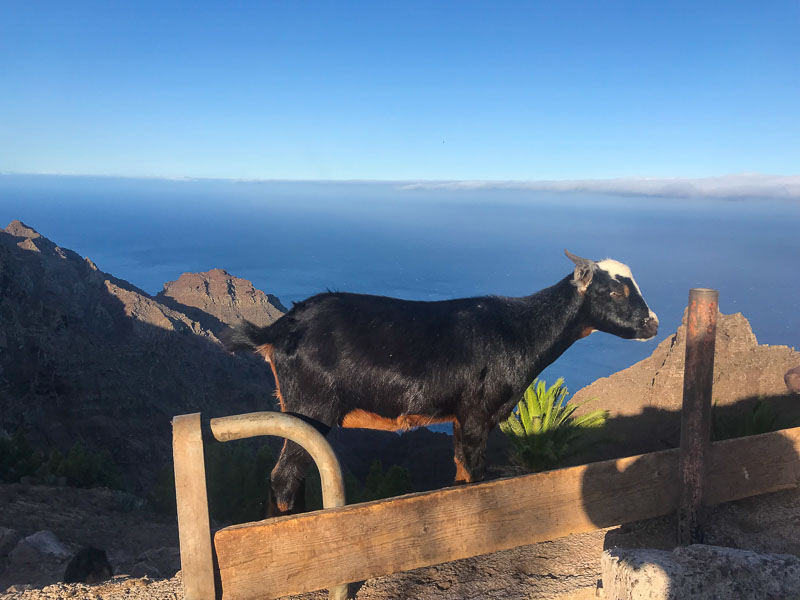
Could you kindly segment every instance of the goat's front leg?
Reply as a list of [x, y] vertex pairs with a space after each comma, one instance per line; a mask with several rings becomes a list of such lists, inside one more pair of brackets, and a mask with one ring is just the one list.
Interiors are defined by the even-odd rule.
[[459, 421], [455, 420], [453, 424], [454, 460], [456, 467], [455, 483], [458, 484], [469, 483], [472, 479], [471, 475], [467, 470], [465, 466], [465, 459], [463, 449], [461, 427]]
[[457, 484], [481, 481], [485, 474], [485, 457], [490, 425], [488, 419], [484, 421], [479, 418], [469, 417], [463, 420], [456, 419], [453, 426], [454, 448], [454, 460], [456, 464], [456, 475], [455, 480]]

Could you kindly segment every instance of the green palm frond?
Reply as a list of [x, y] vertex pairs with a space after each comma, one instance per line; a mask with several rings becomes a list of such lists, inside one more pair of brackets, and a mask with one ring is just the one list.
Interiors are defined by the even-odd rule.
[[581, 451], [586, 445], [584, 431], [604, 426], [609, 413], [600, 409], [574, 417], [575, 411], [586, 403], [576, 405], [567, 403], [568, 390], [564, 384], [563, 378], [559, 378], [549, 389], [545, 382], [537, 379], [525, 390], [523, 397], [507, 419], [500, 423], [501, 430], [511, 441], [514, 451], [514, 461], [531, 471], [537, 471], [555, 467], [559, 463]]

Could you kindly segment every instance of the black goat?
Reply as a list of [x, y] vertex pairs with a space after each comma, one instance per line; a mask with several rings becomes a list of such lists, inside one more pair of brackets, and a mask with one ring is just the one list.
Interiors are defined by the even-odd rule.
[[[553, 286], [523, 298], [493, 296], [428, 302], [344, 293], [323, 293], [298, 303], [276, 322], [262, 329], [246, 322], [234, 335], [228, 347], [232, 350], [248, 349], [260, 353], [271, 366], [282, 411], [302, 415], [324, 429], [335, 426], [395, 430], [436, 423], [453, 422], [457, 482], [477, 481], [484, 477], [486, 442], [491, 429], [508, 416], [532, 380], [577, 340], [599, 330], [625, 338], [649, 339], [657, 334], [658, 318], [648, 307], [627, 265], [608, 259], [596, 262], [565, 253], [575, 264], [574, 271]], [[272, 475], [274, 498], [280, 513], [291, 512], [310, 457], [299, 446], [287, 440]]]

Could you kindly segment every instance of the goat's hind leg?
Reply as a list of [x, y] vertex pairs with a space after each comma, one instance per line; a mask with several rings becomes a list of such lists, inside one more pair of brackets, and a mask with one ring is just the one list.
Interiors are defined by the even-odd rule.
[[269, 509], [269, 517], [302, 512], [306, 509], [304, 495], [305, 489], [304, 482], [305, 474], [309, 465], [312, 460], [310, 455], [298, 444], [286, 439], [277, 462], [271, 474], [272, 498]]
[[[324, 382], [308, 378], [297, 377], [292, 370], [282, 374], [279, 381], [275, 355], [269, 355], [276, 383], [276, 394], [279, 399], [282, 412], [300, 419], [313, 426], [324, 436], [336, 422], [335, 402], [318, 402], [314, 393], [323, 387]], [[271, 473], [272, 496], [269, 509], [269, 516], [277, 516], [305, 511], [305, 475], [312, 458], [300, 445], [287, 439], [284, 444], [277, 462]]]
[[[272, 494], [269, 510], [269, 516], [277, 516], [296, 513], [305, 512], [305, 476], [312, 461], [311, 455], [300, 445], [287, 439], [284, 444], [277, 462], [271, 474]], [[309, 406], [305, 406], [303, 412], [287, 410], [285, 413], [301, 420], [312, 426], [324, 436], [329, 432], [336, 419], [330, 415], [322, 415], [318, 407], [326, 405], [309, 403]], [[315, 414], [316, 418], [308, 415]]]
[[[309, 453], [298, 444], [286, 439], [277, 462], [271, 473], [272, 495], [268, 517], [305, 512], [305, 476], [312, 459]], [[290, 415], [302, 420], [311, 425], [325, 437], [332, 427], [325, 422], [296, 412], [286, 412]]]

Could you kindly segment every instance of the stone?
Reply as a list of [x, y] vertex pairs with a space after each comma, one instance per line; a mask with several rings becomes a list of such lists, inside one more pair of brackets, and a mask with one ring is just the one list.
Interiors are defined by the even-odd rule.
[[800, 393], [800, 365], [791, 369], [785, 373], [784, 378], [785, 383], [789, 391], [793, 393]]
[[113, 568], [109, 561], [105, 551], [101, 549], [93, 547], [87, 547], [80, 550], [72, 557], [65, 570], [63, 580], [67, 583], [84, 583], [93, 584], [108, 580], [113, 576]]
[[70, 555], [69, 550], [61, 543], [53, 532], [49, 531], [40, 531], [26, 537], [20, 542], [29, 546], [40, 554], [48, 554], [60, 559], [67, 559]]
[[69, 552], [66, 548], [51, 531], [40, 531], [34, 534], [21, 539], [8, 555], [4, 578], [7, 583], [47, 583], [58, 580], [63, 572], [65, 558], [69, 557]]
[[22, 537], [20, 533], [12, 528], [0, 527], [0, 557], [6, 556], [17, 544]]
[[601, 560], [604, 595], [609, 600], [708, 600], [722, 598], [739, 598], [751, 600], [790, 598], [800, 598], [800, 557], [782, 554], [765, 554], [744, 550], [700, 544], [677, 548], [672, 552], [648, 549], [611, 549], [604, 552]]
[[17, 569], [23, 565], [33, 565], [38, 564], [41, 560], [41, 554], [30, 544], [28, 544], [24, 539], [19, 541], [9, 554], [9, 568]]
[[180, 555], [180, 550], [176, 547], [164, 547], [145, 551], [136, 558], [137, 564], [133, 569], [140, 568], [140, 572], [136, 572], [136, 576], [143, 576], [143, 575], [166, 578], [171, 578], [181, 568]]

